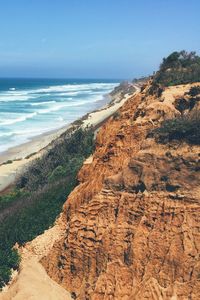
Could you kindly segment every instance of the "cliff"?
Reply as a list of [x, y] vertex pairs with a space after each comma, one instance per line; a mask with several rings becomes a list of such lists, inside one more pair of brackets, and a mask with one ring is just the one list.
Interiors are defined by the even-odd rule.
[[[63, 208], [63, 212], [60, 216], [55, 226], [28, 244], [22, 250], [22, 259], [23, 265], [19, 274], [11, 286], [9, 295], [1, 299], [39, 299], [36, 292], [40, 289], [40, 299], [114, 300], [166, 299], [200, 299], [200, 186], [199, 145], [177, 140], [160, 143], [152, 132], [161, 125], [164, 119], [177, 118], [184, 112], [190, 111], [190, 113], [199, 111], [199, 98], [192, 98], [187, 95], [192, 86], [200, 86], [200, 83], [183, 85], [165, 88], [160, 92], [152, 91], [151, 81], [140, 92], [130, 97], [125, 103], [101, 128], [97, 133], [95, 153], [84, 164], [78, 175], [79, 184], [69, 196]], [[28, 282], [18, 285], [33, 269], [30, 264], [34, 265], [35, 272]], [[31, 285], [31, 289], [23, 296], [22, 291], [27, 285]], [[44, 267], [49, 276], [45, 275]], [[191, 102], [195, 105], [185, 105]], [[184, 107], [179, 107], [184, 102]]]
[[[199, 197], [200, 193], [199, 146], [177, 141], [162, 144], [157, 142], [149, 132], [160, 125], [165, 118], [175, 118], [181, 114], [177, 104], [186, 94], [193, 85], [189, 85], [165, 88], [160, 95], [149, 93], [150, 85], [145, 86], [142, 92], [130, 98], [124, 105], [98, 132], [96, 140], [96, 149], [93, 155], [82, 168], [78, 177], [80, 183], [71, 194], [64, 205], [64, 211], [61, 218], [65, 225], [65, 232], [61, 239], [55, 243], [47, 256], [43, 257], [41, 261], [51, 278], [69, 291], [74, 299], [90, 299], [94, 300], [117, 299], [200, 299], [200, 261], [199, 257], [200, 249], [200, 212]], [[198, 100], [192, 110], [199, 110]]]

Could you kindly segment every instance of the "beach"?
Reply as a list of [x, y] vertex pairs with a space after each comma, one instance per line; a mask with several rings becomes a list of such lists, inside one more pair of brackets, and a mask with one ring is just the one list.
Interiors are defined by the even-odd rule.
[[[67, 125], [59, 129], [55, 130], [39, 135], [28, 142], [9, 149], [0, 155], [0, 192], [7, 190], [14, 182], [17, 176], [35, 159], [41, 156], [47, 149], [49, 144], [55, 141], [64, 133], [72, 128], [75, 124], [79, 127], [85, 128], [88, 126], [92, 126], [98, 128], [101, 124], [121, 107], [129, 97], [129, 93], [118, 91], [115, 95], [108, 94], [107, 99], [108, 103], [101, 108], [92, 112], [88, 113], [88, 114], [69, 125]], [[136, 93], [139, 89], [138, 85], [134, 85]]]

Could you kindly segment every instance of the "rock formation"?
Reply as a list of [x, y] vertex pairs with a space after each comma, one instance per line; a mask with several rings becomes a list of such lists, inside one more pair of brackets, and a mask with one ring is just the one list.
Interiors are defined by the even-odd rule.
[[93, 300], [172, 299], [200, 299], [200, 164], [199, 160], [200, 152], [199, 146], [189, 145], [183, 142], [174, 142], [166, 144], [159, 144], [148, 133], [165, 119], [181, 115], [177, 105], [178, 100], [188, 91], [191, 85], [187, 85], [167, 88], [159, 95], [148, 94], [149, 85], [143, 88], [141, 93], [129, 98], [122, 108], [105, 123], [97, 134], [96, 143], [96, 149], [93, 155], [81, 169], [78, 178], [80, 183], [70, 195], [65, 204], [61, 218], [65, 228], [64, 234], [41, 260], [50, 277], [71, 293], [72, 299], [87, 300]]
[[158, 143], [152, 132], [164, 119], [178, 117], [187, 110], [199, 111], [199, 97], [195, 101], [186, 94], [193, 85], [181, 85], [152, 92], [152, 87], [150, 83], [141, 88], [141, 92], [131, 96], [119, 110], [102, 126], [97, 135], [95, 152], [86, 161], [78, 175], [79, 184], [66, 200], [62, 213], [54, 226], [21, 249], [22, 259], [20, 270], [8, 290], [0, 295], [3, 300], [46, 299], [111, 300], [169, 300], [200, 299], [200, 146], [181, 141], [173, 141], [166, 143]]

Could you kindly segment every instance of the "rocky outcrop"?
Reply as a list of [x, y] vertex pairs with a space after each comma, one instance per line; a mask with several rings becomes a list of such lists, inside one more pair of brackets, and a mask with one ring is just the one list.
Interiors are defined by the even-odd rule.
[[148, 84], [140, 94], [130, 98], [118, 112], [99, 131], [96, 140], [96, 149], [93, 155], [82, 168], [79, 174], [79, 184], [69, 197], [64, 206], [64, 211], [61, 218], [65, 225], [65, 232], [60, 240], [55, 242], [53, 248], [41, 261], [51, 278], [71, 292], [72, 298], [81, 300], [144, 299], [200, 299], [200, 172], [199, 158], [200, 150], [199, 146], [190, 146], [184, 143], [157, 144], [152, 137], [147, 138], [149, 131], [159, 125], [163, 119], [178, 116], [181, 112], [177, 108], [177, 101], [189, 90], [190, 85], [166, 88], [159, 96], [148, 94]]

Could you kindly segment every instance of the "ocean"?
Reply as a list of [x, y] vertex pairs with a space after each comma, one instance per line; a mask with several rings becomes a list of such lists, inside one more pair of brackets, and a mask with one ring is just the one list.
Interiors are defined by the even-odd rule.
[[62, 79], [0, 79], [0, 152], [3, 152], [12, 147], [29, 141], [34, 137], [38, 135], [67, 125], [89, 112], [102, 106], [105, 102], [105, 95], [112, 91], [114, 87], [120, 84], [115, 80], [84, 80]]

